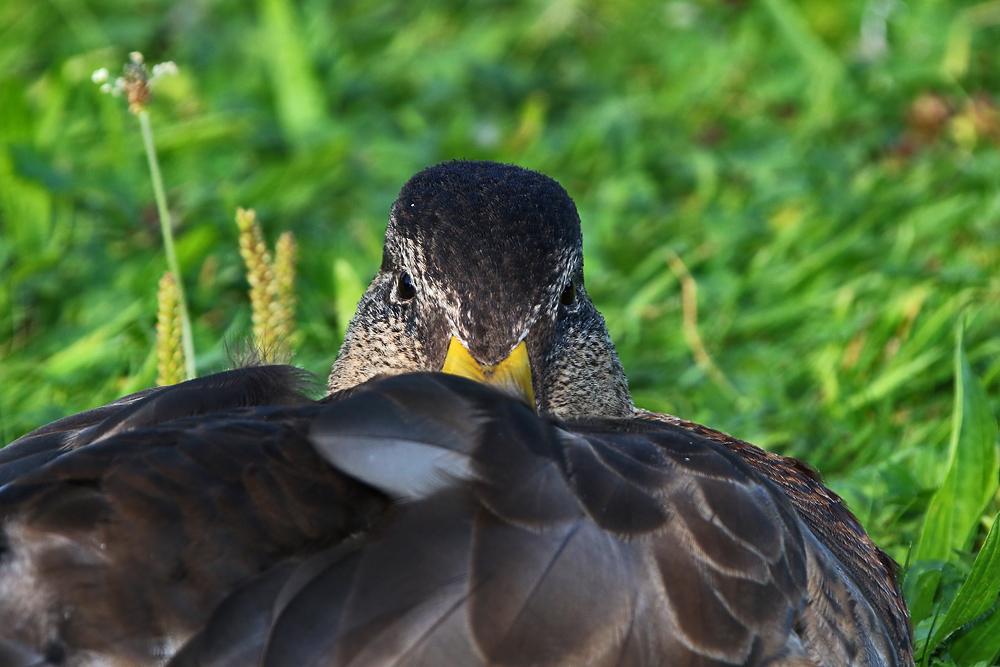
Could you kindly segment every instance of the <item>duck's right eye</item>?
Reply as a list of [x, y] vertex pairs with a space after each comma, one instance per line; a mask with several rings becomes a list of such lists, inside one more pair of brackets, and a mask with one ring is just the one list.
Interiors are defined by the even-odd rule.
[[410, 276], [407, 271], [403, 270], [399, 275], [396, 288], [397, 296], [400, 301], [408, 301], [415, 296], [415, 290]]

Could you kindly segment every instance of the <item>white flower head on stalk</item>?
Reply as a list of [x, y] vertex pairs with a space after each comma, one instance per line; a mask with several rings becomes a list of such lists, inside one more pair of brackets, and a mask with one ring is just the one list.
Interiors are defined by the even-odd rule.
[[124, 95], [128, 101], [130, 112], [138, 113], [146, 108], [150, 98], [152, 86], [160, 79], [177, 74], [179, 68], [171, 61], [157, 64], [153, 66], [151, 75], [145, 64], [143, 55], [136, 51], [129, 54], [129, 61], [124, 66], [123, 76], [118, 77], [112, 84], [108, 68], [101, 68], [95, 71], [92, 76], [92, 81], [101, 85], [101, 91], [116, 96]]
[[180, 335], [184, 373], [183, 379], [196, 378], [195, 353], [192, 332], [183, 282], [174, 247], [172, 224], [153, 136], [151, 119], [147, 108], [151, 94], [151, 87], [158, 80], [177, 73], [178, 69], [172, 61], [153, 66], [151, 76], [141, 52], [129, 53], [129, 61], [125, 63], [122, 76], [110, 83], [110, 74], [105, 67], [93, 72], [92, 81], [100, 85], [102, 91], [118, 96], [124, 95], [128, 101], [129, 111], [137, 116], [148, 161], [153, 190], [162, 233], [169, 272], [172, 276], [176, 292], [171, 298], [175, 299], [180, 319]]

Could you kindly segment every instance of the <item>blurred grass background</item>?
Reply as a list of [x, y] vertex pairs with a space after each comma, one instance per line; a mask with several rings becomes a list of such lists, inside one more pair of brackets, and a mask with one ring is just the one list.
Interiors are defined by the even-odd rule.
[[1000, 2], [740, 0], [322, 2], [202, 0], [4, 0], [0, 8], [0, 436], [6, 443], [38, 425], [153, 384], [156, 283], [165, 267], [139, 129], [122, 100], [100, 93], [89, 77], [100, 66], [116, 72], [133, 49], [153, 63], [173, 59], [181, 74], [158, 84], [151, 111], [194, 322], [200, 374], [226, 367], [226, 345], [247, 336], [251, 325], [233, 215], [237, 206], [254, 207], [272, 239], [291, 229], [300, 242], [298, 365], [324, 376], [357, 300], [377, 266], [387, 210], [405, 179], [425, 166], [458, 156], [514, 162], [555, 176], [575, 198], [583, 220], [589, 291], [607, 318], [639, 405], [687, 417], [815, 465], [895, 559], [907, 562], [932, 495], [944, 479], [952, 424], [955, 329], [964, 318], [966, 354], [996, 412], [1000, 374]]

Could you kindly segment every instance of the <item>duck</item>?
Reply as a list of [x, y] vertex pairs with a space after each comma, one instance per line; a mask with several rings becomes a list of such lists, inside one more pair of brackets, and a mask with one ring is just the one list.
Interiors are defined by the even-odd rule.
[[0, 451], [0, 665], [340, 666], [663, 665], [912, 666], [912, 633], [894, 562], [876, 546], [844, 503], [810, 466], [684, 419], [636, 408], [605, 323], [584, 286], [581, 222], [571, 196], [554, 180], [530, 169], [495, 162], [454, 160], [426, 168], [405, 183], [389, 214], [381, 265], [361, 299], [319, 400], [312, 397], [312, 377], [289, 365], [250, 365], [135, 394], [39, 428]]

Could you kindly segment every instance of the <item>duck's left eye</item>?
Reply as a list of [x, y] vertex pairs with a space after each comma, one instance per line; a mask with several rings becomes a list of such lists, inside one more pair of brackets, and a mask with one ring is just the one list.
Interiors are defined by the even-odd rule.
[[565, 306], [570, 306], [575, 302], [576, 296], [576, 291], [574, 281], [568, 281], [561, 294], [560, 299], [561, 304]]

